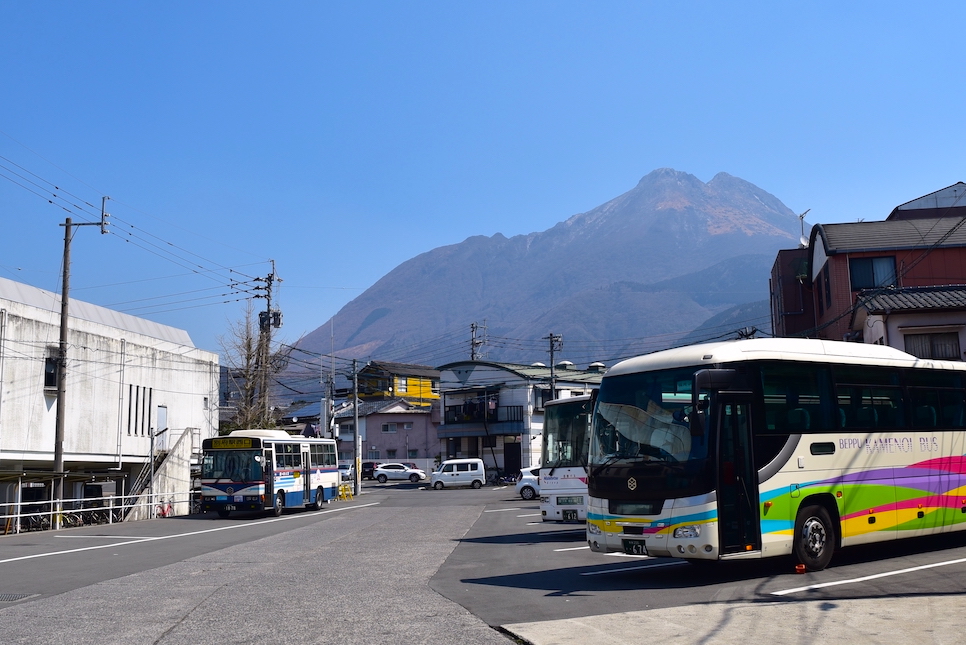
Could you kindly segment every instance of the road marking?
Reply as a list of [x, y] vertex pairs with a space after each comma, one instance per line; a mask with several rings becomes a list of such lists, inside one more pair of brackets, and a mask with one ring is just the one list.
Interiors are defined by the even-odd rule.
[[574, 547], [568, 548], [554, 549], [554, 552], [563, 552], [581, 550], [586, 550], [591, 548], [588, 546], [582, 546], [580, 547]]
[[518, 507], [513, 508], [497, 509], [485, 510], [484, 513], [491, 513], [511, 511], [515, 511], [524, 510]]
[[770, 595], [782, 596], [800, 592], [828, 587], [855, 583], [914, 572], [939, 567], [957, 564], [966, 563], [966, 558], [959, 559], [903, 569], [850, 579], [821, 583], [774, 592]]
[[[112, 548], [132, 544], [142, 544], [146, 542], [201, 535], [203, 534], [250, 527], [268, 523], [292, 520], [307, 517], [305, 513], [261, 520], [256, 520], [242, 524], [238, 524], [163, 536], [140, 538], [125, 536], [117, 536], [117, 540], [125, 540], [114, 543], [34, 554], [0, 560], [0, 564], [52, 556], [76, 553], [107, 548]], [[367, 504], [320, 511], [313, 514], [326, 514], [378, 505], [379, 502]]]
[[686, 565], [688, 563], [681, 561], [673, 562], [653, 564], [647, 564], [638, 566], [617, 568], [590, 572], [585, 572], [578, 575], [585, 576], [604, 575], [612, 573], [622, 572], [646, 569], [652, 569]]
[[519, 515], [516, 517], [520, 518], [529, 517], [537, 517], [541, 516], [541, 513], [533, 513], [529, 514]]
[[55, 535], [54, 538], [65, 539], [111, 539], [116, 540], [120, 539], [141, 540], [145, 540], [156, 539], [164, 536], [120, 536], [98, 535]]

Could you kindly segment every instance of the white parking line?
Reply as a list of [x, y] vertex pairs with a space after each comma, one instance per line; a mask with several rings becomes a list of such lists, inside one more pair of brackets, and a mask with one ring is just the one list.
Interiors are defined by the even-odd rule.
[[119, 536], [97, 535], [55, 535], [54, 538], [65, 539], [108, 539], [117, 540], [121, 539], [126, 540], [147, 540], [156, 539], [163, 536]]
[[520, 518], [529, 517], [537, 517], [541, 516], [541, 513], [533, 513], [529, 514], [519, 515], [516, 517]]
[[495, 509], [485, 510], [484, 513], [506, 512], [507, 511], [515, 511], [524, 510], [516, 506], [516, 508]]
[[591, 548], [588, 546], [582, 546], [580, 547], [564, 548], [558, 549], [554, 549], [554, 552], [563, 552], [581, 550], [587, 550]]
[[[268, 523], [292, 520], [307, 517], [307, 514], [299, 514], [261, 520], [255, 520], [241, 524], [235, 524], [207, 529], [163, 536], [141, 538], [128, 536], [117, 536], [118, 542], [80, 548], [46, 552], [0, 560], [0, 564], [66, 554], [117, 547], [132, 544], [140, 544], [150, 541], [163, 540], [200, 535], [204, 534], [230, 530], [241, 529]], [[378, 505], [379, 502], [361, 505], [345, 507], [318, 512], [314, 514], [326, 514]]]
[[810, 590], [855, 583], [914, 572], [939, 567], [957, 564], [966, 563], [966, 558], [953, 560], [892, 571], [850, 579], [821, 583], [774, 592], [770, 595], [782, 596]]

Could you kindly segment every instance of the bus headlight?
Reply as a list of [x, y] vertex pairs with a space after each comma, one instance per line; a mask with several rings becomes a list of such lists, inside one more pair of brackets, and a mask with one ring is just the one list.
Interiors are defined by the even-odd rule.
[[595, 524], [591, 523], [587, 523], [587, 532], [592, 535], [601, 535], [601, 529]]
[[700, 537], [701, 531], [701, 525], [685, 525], [676, 528], [673, 532], [673, 537], [681, 539], [697, 538]]

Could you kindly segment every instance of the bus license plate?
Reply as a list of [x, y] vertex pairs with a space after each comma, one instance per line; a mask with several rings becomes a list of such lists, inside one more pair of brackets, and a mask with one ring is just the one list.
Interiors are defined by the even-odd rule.
[[227, 504], [222, 508], [227, 511], [232, 511], [237, 510], [235, 505], [231, 504]]
[[577, 521], [578, 515], [576, 510], [563, 510], [562, 513], [564, 521]]
[[624, 552], [630, 555], [637, 555], [646, 556], [647, 554], [645, 540], [639, 540], [625, 539], [622, 540]]

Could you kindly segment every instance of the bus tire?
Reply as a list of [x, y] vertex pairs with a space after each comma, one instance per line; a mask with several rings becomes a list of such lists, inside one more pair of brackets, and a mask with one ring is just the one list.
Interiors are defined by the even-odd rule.
[[314, 507], [316, 511], [317, 510], [321, 510], [325, 502], [324, 489], [322, 486], [318, 486], [317, 493]]
[[226, 518], [229, 516], [230, 512], [229, 510], [223, 508], [219, 508], [217, 511], [218, 516], [221, 518]]
[[796, 517], [793, 549], [794, 555], [805, 567], [809, 571], [820, 571], [826, 568], [832, 559], [836, 543], [836, 531], [827, 509], [823, 505], [813, 504], [800, 509]]
[[284, 500], [283, 493], [279, 492], [275, 498], [275, 503], [272, 510], [272, 514], [276, 517], [278, 517], [282, 515], [284, 508]]

